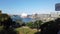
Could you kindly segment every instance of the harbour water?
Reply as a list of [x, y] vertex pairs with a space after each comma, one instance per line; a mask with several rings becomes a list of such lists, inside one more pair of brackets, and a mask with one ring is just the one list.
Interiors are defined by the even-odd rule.
[[32, 18], [23, 18], [17, 15], [15, 15], [11, 16], [11, 17], [13, 21], [20, 20], [21, 20], [26, 23], [32, 21]]
[[22, 18], [23, 23], [24, 22], [28, 22], [32, 21], [32, 18]]

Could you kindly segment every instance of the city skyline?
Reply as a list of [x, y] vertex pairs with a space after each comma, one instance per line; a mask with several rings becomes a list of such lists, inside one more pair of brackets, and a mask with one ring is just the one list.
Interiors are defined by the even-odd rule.
[[57, 12], [55, 10], [55, 5], [56, 3], [60, 3], [60, 0], [0, 0], [0, 11], [1, 9], [3, 13], [14, 14], [18, 14], [19, 15], [23, 13], [31, 14], [36, 13], [40, 14], [44, 13], [48, 14], [47, 13], [53, 12]]

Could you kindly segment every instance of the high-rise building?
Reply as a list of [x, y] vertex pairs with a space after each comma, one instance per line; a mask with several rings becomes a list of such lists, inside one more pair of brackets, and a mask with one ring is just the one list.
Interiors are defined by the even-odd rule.
[[56, 11], [60, 11], [60, 3], [56, 3], [55, 5], [55, 9]]

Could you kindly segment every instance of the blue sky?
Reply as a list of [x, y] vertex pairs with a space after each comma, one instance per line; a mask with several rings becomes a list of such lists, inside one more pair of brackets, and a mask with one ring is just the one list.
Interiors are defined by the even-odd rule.
[[41, 13], [39, 14], [43, 13], [46, 13], [55, 12], [55, 5], [56, 3], [60, 3], [60, 0], [0, 0], [0, 11], [1, 9], [3, 13], [14, 14], [20, 14], [25, 13], [29, 14], [36, 13]]

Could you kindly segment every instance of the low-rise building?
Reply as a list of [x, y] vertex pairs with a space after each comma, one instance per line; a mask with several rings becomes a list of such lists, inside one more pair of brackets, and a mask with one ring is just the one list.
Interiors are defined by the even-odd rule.
[[54, 20], [60, 17], [60, 14], [56, 13], [52, 13], [48, 14], [37, 14], [30, 16], [34, 19], [37, 20], [41, 20], [45, 22], [47, 21]]

